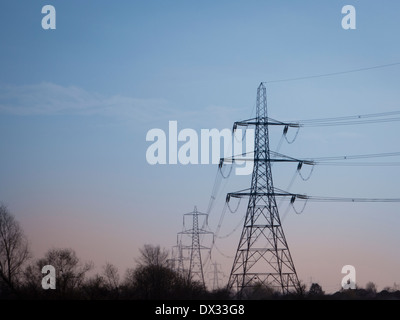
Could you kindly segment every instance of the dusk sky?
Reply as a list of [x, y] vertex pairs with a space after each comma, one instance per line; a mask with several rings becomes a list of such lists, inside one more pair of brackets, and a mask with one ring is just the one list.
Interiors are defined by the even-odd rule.
[[[272, 82], [277, 80], [340, 72], [391, 64], [400, 63], [399, 20], [400, 2], [391, 0], [305, 1], [260, 0], [242, 1], [116, 1], [90, 0], [48, 1], [2, 0], [0, 7], [0, 199], [20, 222], [29, 240], [34, 258], [41, 258], [49, 248], [72, 247], [82, 260], [93, 260], [98, 270], [107, 262], [115, 263], [122, 276], [128, 267], [133, 267], [143, 244], [155, 244], [169, 249], [176, 244], [176, 234], [182, 230], [182, 215], [192, 211], [194, 206], [206, 213], [218, 169], [218, 165], [149, 165], [146, 160], [146, 150], [152, 144], [146, 140], [147, 132], [156, 127], [168, 132], [169, 121], [178, 121], [178, 130], [189, 128], [196, 130], [232, 128], [233, 122], [253, 117], [257, 88], [261, 82], [266, 81], [269, 117], [283, 121], [358, 115], [400, 110], [399, 65], [331, 76], [294, 81]], [[357, 285], [364, 286], [369, 281], [376, 283], [379, 290], [400, 282], [400, 203], [308, 203], [302, 215], [287, 210], [289, 203], [283, 201], [280, 209], [284, 229], [299, 279], [305, 283], [318, 282], [327, 293], [340, 290], [343, 265], [353, 265], [357, 272]], [[294, 144], [283, 143], [279, 152], [301, 158], [399, 152], [399, 121], [354, 126], [302, 127]], [[400, 167], [341, 167], [317, 166], [308, 182], [297, 177], [289, 192], [322, 196], [381, 198], [400, 198]], [[209, 215], [209, 230], [216, 231], [227, 193], [250, 187], [251, 176], [232, 176], [222, 181], [217, 199]], [[217, 239], [211, 260], [220, 263], [227, 283], [241, 231], [241, 226], [227, 238]], [[296, 171], [297, 164], [274, 164], [272, 169], [275, 187], [286, 189]], [[242, 201], [236, 214], [226, 212], [219, 235], [227, 235], [238, 225], [246, 211], [246, 201]], [[42, 6], [52, 4], [56, 10], [56, 30], [42, 29]], [[341, 23], [345, 4], [356, 7], [357, 23], [355, 30], [344, 30]], [[276, 150], [282, 135], [282, 128], [270, 128], [271, 149]], [[295, 131], [290, 128], [288, 136], [293, 138]]]

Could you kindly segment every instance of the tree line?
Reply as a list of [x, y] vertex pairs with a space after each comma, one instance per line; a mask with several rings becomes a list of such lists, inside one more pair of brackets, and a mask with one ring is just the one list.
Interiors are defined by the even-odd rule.
[[[160, 248], [160, 246], [146, 245], [140, 250], [140, 256], [137, 260], [135, 266], [126, 270], [124, 277], [121, 277], [116, 266], [111, 263], [107, 263], [102, 267], [100, 272], [93, 275], [89, 275], [94, 268], [93, 262], [83, 262], [72, 248], [53, 248], [47, 251], [42, 258], [34, 259], [30, 251], [28, 242], [20, 224], [4, 205], [0, 203], [0, 299], [138, 299], [197, 299], [218, 298], [221, 293], [218, 291], [209, 293], [200, 283], [193, 281], [183, 274], [176, 272], [170, 267], [168, 251]], [[42, 273], [42, 267], [52, 265], [56, 271], [56, 289], [44, 290], [42, 286], [43, 278], [47, 275]]]
[[[145, 245], [140, 251], [140, 255], [134, 267], [127, 269], [122, 278], [116, 266], [111, 263], [107, 263], [102, 267], [100, 272], [89, 276], [94, 267], [93, 262], [83, 262], [72, 248], [53, 248], [47, 251], [42, 258], [34, 259], [30, 251], [28, 242], [19, 223], [4, 205], [0, 203], [0, 299], [64, 299], [97, 300], [106, 299], [110, 300], [123, 299], [152, 300], [189, 300], [193, 299], [224, 300], [233, 299], [234, 295], [225, 288], [209, 291], [201, 284], [189, 278], [187, 274], [176, 272], [169, 264], [169, 252], [159, 246]], [[263, 285], [256, 286], [244, 292], [242, 298], [251, 300], [274, 299], [400, 299], [400, 288], [396, 285], [392, 288], [386, 288], [380, 292], [376, 291], [376, 287], [371, 281], [364, 289], [360, 288], [353, 290], [342, 290], [333, 294], [327, 295], [319, 284], [313, 283], [308, 290], [304, 284], [299, 288], [298, 292], [284, 296], [271, 288]], [[56, 289], [44, 290], [42, 286], [43, 279], [46, 275], [42, 273], [42, 268], [47, 265], [52, 265], [56, 271]]]

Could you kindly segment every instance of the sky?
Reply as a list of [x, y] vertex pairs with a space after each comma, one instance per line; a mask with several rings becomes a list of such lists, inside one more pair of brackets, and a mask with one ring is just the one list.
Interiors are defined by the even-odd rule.
[[[168, 133], [168, 121], [177, 121], [179, 131], [187, 127], [195, 130], [232, 128], [233, 122], [253, 117], [257, 88], [262, 81], [267, 82], [269, 116], [282, 121], [346, 116], [400, 110], [399, 66], [296, 81], [272, 82], [277, 80], [352, 70], [400, 62], [400, 45], [398, 41], [400, 3], [388, 0], [304, 1], [177, 1], [52, 1], [4, 0], [0, 7], [0, 199], [19, 220], [30, 242], [34, 258], [41, 258], [49, 248], [68, 247], [75, 249], [82, 260], [91, 260], [99, 268], [107, 262], [115, 263], [122, 275], [127, 268], [133, 266], [143, 244], [159, 245], [168, 249], [176, 244], [176, 233], [182, 231], [182, 215], [192, 211], [195, 205], [201, 213], [206, 211], [218, 172], [218, 165], [150, 165], [146, 160], [146, 150], [152, 144], [145, 138], [150, 129], [159, 128]], [[399, 232], [400, 216], [399, 204], [309, 203], [299, 216], [282, 202], [283, 226], [299, 278], [305, 283], [319, 282], [327, 293], [340, 289], [343, 265], [353, 265], [357, 272], [357, 283], [362, 287], [369, 281], [375, 282], [379, 290], [400, 282]], [[294, 144], [283, 143], [279, 152], [296, 157], [313, 157], [398, 152], [399, 123], [389, 123], [340, 127], [302, 128]], [[326, 196], [398, 198], [400, 172], [397, 167], [325, 167], [316, 167], [309, 181], [295, 180], [290, 192]], [[211, 259], [221, 264], [221, 277], [226, 284], [240, 235], [240, 222], [247, 208], [243, 200], [235, 214], [227, 212], [220, 229], [220, 236], [232, 233], [229, 237], [217, 240]], [[222, 181], [217, 199], [209, 215], [209, 229], [216, 231], [227, 193], [250, 187], [250, 176], [242, 177], [233, 175]], [[296, 171], [296, 165], [274, 164], [273, 170], [274, 185], [285, 190]], [[56, 30], [42, 29], [42, 7], [49, 4], [56, 8]], [[356, 30], [342, 29], [342, 8], [352, 4], [356, 10]], [[270, 128], [271, 149], [276, 150], [282, 135], [282, 128]]]

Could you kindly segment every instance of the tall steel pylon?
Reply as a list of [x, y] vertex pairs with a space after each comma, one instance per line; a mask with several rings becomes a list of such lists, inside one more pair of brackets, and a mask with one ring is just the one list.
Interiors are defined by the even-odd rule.
[[208, 234], [213, 235], [213, 233], [204, 229], [199, 227], [199, 217], [202, 216], [205, 218], [203, 225], [206, 226], [208, 225], [208, 214], [201, 213], [197, 211], [197, 207], [194, 207], [194, 211], [190, 213], [184, 214], [184, 226], [185, 224], [185, 217], [192, 217], [192, 228], [183, 231], [178, 234], [191, 236], [191, 245], [183, 247], [181, 248], [189, 249], [190, 261], [189, 269], [188, 274], [189, 279], [194, 281], [198, 281], [204, 288], [205, 286], [202, 260], [201, 255], [201, 250], [208, 249], [211, 249], [201, 244], [200, 235], [204, 235]]
[[299, 282], [295, 268], [284, 233], [281, 223], [275, 196], [286, 196], [284, 192], [276, 192], [274, 188], [271, 167], [271, 160], [269, 142], [269, 125], [282, 125], [295, 127], [295, 124], [284, 124], [268, 118], [267, 113], [267, 99], [265, 85], [261, 83], [257, 91], [257, 113], [256, 118], [234, 123], [234, 130], [238, 126], [255, 125], [254, 165], [250, 190], [228, 194], [227, 201], [232, 197], [239, 197], [248, 196], [249, 200], [243, 228], [229, 279], [228, 288], [235, 290], [239, 299], [243, 297], [244, 291], [251, 290], [260, 285], [272, 288], [285, 294], [299, 289]]

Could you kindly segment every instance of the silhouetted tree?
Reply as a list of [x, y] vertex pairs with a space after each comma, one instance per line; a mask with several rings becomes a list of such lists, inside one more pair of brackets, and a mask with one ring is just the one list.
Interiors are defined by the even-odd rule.
[[105, 286], [106, 289], [108, 293], [108, 296], [113, 299], [118, 299], [120, 294], [120, 278], [117, 267], [116, 267], [112, 264], [107, 262], [105, 266], [103, 268], [102, 277], [104, 278]]
[[365, 289], [370, 296], [375, 296], [377, 292], [377, 288], [375, 284], [376, 283], [370, 282], [369, 281], [366, 285]]
[[308, 295], [312, 297], [320, 297], [324, 295], [325, 293], [322, 289], [322, 287], [317, 283], [312, 283], [312, 284], [308, 292]]
[[114, 290], [118, 290], [120, 283], [120, 277], [118, 271], [118, 269], [112, 264], [107, 262], [105, 266], [103, 268], [103, 276], [105, 280], [107, 288], [111, 291]]
[[82, 291], [83, 297], [83, 298], [91, 300], [109, 299], [110, 298], [110, 293], [108, 289], [107, 288], [106, 282], [103, 276], [96, 274], [96, 275], [92, 277], [85, 281], [79, 289]]
[[304, 284], [300, 279], [297, 287], [296, 290], [296, 291], [294, 295], [299, 298], [303, 298], [305, 296], [306, 292], [307, 289], [306, 284]]
[[48, 293], [42, 288], [41, 284], [43, 276], [44, 276], [41, 272], [41, 268], [36, 261], [30, 264], [24, 269], [23, 274], [23, 291], [25, 296], [30, 299], [34, 298], [36, 299], [45, 298]]
[[0, 284], [4, 285], [13, 292], [16, 292], [16, 287], [19, 282], [19, 278], [22, 273], [23, 266], [30, 257], [28, 242], [19, 223], [15, 219], [9, 212], [7, 208], [2, 204], [0, 204]]
[[114, 300], [119, 298], [119, 276], [118, 271], [116, 267], [110, 263], [106, 263], [106, 265], [101, 269], [103, 269], [101, 274], [97, 274], [84, 281], [84, 282], [81, 288], [79, 288], [82, 292], [83, 298], [92, 300], [107, 299], [112, 299]]
[[[38, 293], [43, 295], [46, 297], [58, 297], [62, 298], [77, 297], [77, 295], [84, 282], [86, 273], [93, 268], [93, 264], [90, 262], [82, 263], [77, 256], [75, 251], [72, 249], [56, 249], [56, 248], [48, 251], [43, 258], [28, 266], [24, 272], [25, 278], [25, 284], [31, 293]], [[56, 290], [48, 290], [45, 292], [41, 288], [41, 281], [44, 275], [40, 272], [45, 265], [52, 265], [56, 271]]]
[[209, 295], [210, 299], [215, 300], [229, 300], [232, 296], [233, 295], [230, 290], [226, 287], [224, 288], [220, 288], [212, 291]]
[[390, 293], [398, 291], [400, 288], [400, 286], [395, 282], [393, 285], [393, 287], [388, 286], [384, 287], [383, 291], [384, 290], [385, 291], [392, 292]]
[[169, 252], [165, 249], [161, 249], [160, 246], [155, 246], [147, 244], [141, 249], [139, 249], [141, 255], [140, 256], [137, 260], [138, 265], [141, 266], [160, 266], [167, 267], [168, 265], [168, 258]]
[[130, 298], [139, 299], [149, 299], [153, 300], [166, 299], [191, 299], [203, 296], [205, 295], [205, 290], [202, 285], [189, 279], [168, 267], [168, 252], [164, 249], [160, 249], [159, 246], [146, 245], [140, 251], [141, 255], [137, 261], [138, 264], [136, 268], [127, 270], [124, 283], [124, 291]]
[[260, 283], [259, 283], [253, 286], [249, 287], [246, 287], [242, 289], [242, 299], [249, 300], [265, 300], [272, 299], [273, 297], [278, 295], [278, 292], [277, 292], [271, 287], [267, 285]]

